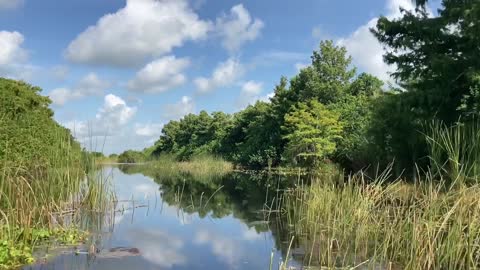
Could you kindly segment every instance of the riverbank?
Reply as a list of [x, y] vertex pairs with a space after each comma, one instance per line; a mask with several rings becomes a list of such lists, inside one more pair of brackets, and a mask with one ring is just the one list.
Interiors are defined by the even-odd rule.
[[79, 143], [74, 140], [70, 131], [57, 123], [53, 118], [53, 112], [49, 107], [50, 99], [40, 95], [41, 89], [22, 82], [0, 78], [0, 155], [0, 268], [13, 268], [33, 261], [32, 250], [41, 243], [52, 241], [59, 243], [72, 243], [83, 240], [84, 234], [76, 222], [75, 215], [81, 209], [103, 210], [108, 200], [107, 179], [95, 172], [91, 155], [82, 149]]
[[320, 266], [329, 269], [348, 268], [362, 266], [366, 269], [376, 268], [391, 269], [473, 269], [478, 267], [480, 262], [480, 210], [479, 185], [450, 187], [441, 179], [433, 179], [428, 176], [413, 183], [407, 183], [401, 180], [386, 182], [389, 176], [389, 171], [371, 181], [362, 173], [349, 176], [344, 183], [318, 179], [308, 186], [301, 186], [288, 190], [283, 197], [282, 212], [293, 231], [297, 245], [301, 245], [306, 251], [308, 256], [304, 262], [307, 266]]

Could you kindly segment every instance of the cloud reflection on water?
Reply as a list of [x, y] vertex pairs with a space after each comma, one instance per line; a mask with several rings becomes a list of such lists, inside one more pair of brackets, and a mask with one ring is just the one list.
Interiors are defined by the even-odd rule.
[[161, 231], [152, 229], [144, 230], [138, 229], [128, 231], [126, 239], [134, 246], [140, 250], [140, 254], [143, 258], [156, 265], [162, 267], [170, 268], [176, 265], [184, 265], [187, 261], [187, 257], [180, 251], [184, 245], [184, 242], [179, 238]]

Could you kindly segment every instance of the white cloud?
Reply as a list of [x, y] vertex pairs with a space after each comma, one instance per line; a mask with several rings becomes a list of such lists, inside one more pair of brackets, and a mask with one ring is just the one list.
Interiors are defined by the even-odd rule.
[[90, 136], [114, 136], [120, 133], [122, 127], [124, 127], [133, 117], [136, 113], [137, 109], [136, 107], [129, 107], [123, 99], [112, 94], [105, 95], [103, 106], [98, 111], [94, 119], [90, 121], [72, 121], [65, 123], [65, 126], [70, 129], [77, 138], [81, 139]]
[[224, 62], [219, 63], [213, 72], [211, 78], [199, 77], [194, 80], [196, 86], [199, 93], [207, 93], [212, 91], [217, 88], [229, 86], [233, 84], [239, 78], [243, 75], [244, 69], [241, 63], [237, 59], [233, 58], [229, 58]]
[[134, 128], [135, 132], [135, 135], [140, 137], [143, 139], [141, 140], [146, 140], [149, 144], [153, 144], [159, 137], [161, 134], [163, 126], [164, 126], [163, 123], [150, 123], [144, 124], [140, 123], [136, 123]]
[[61, 106], [70, 101], [75, 100], [81, 99], [88, 96], [95, 95], [101, 95], [105, 89], [111, 86], [110, 82], [101, 79], [94, 73], [90, 73], [83, 78], [82, 78], [74, 88], [57, 88], [52, 90], [49, 94], [53, 104]]
[[260, 96], [263, 87], [263, 83], [259, 82], [252, 81], [248, 81], [243, 84], [242, 87], [239, 97], [237, 101], [237, 104], [239, 108], [243, 108], [249, 105], [253, 104], [258, 100], [265, 100], [269, 98]]
[[140, 136], [151, 137], [151, 136], [160, 135], [161, 133], [161, 129], [163, 128], [163, 124], [150, 124], [152, 123], [144, 124], [138, 124], [138, 122], [135, 126], [135, 133]]
[[164, 117], [168, 119], [179, 119], [188, 114], [193, 113], [195, 108], [195, 104], [192, 98], [187, 96], [183, 96], [180, 101], [174, 104], [169, 104], [165, 106], [164, 111]]
[[0, 10], [4, 9], [6, 10], [10, 9], [14, 9], [22, 5], [24, 1], [22, 0], [0, 0]]
[[242, 87], [242, 92], [246, 94], [253, 95], [257, 95], [262, 91], [263, 83], [259, 82], [251, 81], [247, 81], [249, 82], [244, 83]]
[[252, 41], [259, 37], [264, 24], [261, 20], [257, 18], [253, 19], [247, 9], [241, 4], [231, 7], [230, 14], [218, 18], [216, 24], [217, 30], [222, 39], [222, 44], [229, 52], [236, 52], [247, 42]]
[[162, 1], [150, 0], [127, 0], [126, 6], [115, 13], [105, 15], [99, 19], [96, 25], [89, 27], [71, 42], [65, 52], [66, 58], [73, 62], [91, 64], [122, 66], [128, 66], [139, 63], [148, 57], [159, 56], [170, 52], [175, 47], [181, 46], [187, 41], [191, 40], [195, 41], [205, 38], [211, 27], [211, 23], [199, 19], [198, 15], [189, 7], [188, 0], [166, 0]]
[[308, 65], [309, 67], [309, 64], [301, 62], [296, 62], [294, 66], [297, 71], [298, 72], [303, 69], [307, 67]]
[[182, 71], [189, 66], [190, 62], [187, 58], [182, 58], [178, 59], [174, 56], [165, 56], [149, 63], [137, 73], [134, 79], [128, 82], [128, 86], [129, 90], [148, 93], [160, 93], [184, 84], [186, 82], [186, 78]]
[[0, 76], [9, 77], [9, 78], [18, 79], [28, 80], [32, 77], [33, 73], [37, 71], [37, 67], [31, 65], [27, 63], [29, 55], [27, 50], [22, 47], [24, 40], [24, 36], [18, 32], [0, 31]]
[[[353, 63], [362, 70], [376, 76], [385, 81], [391, 80], [389, 73], [395, 70], [395, 66], [390, 66], [383, 62], [383, 58], [384, 50], [382, 45], [377, 40], [370, 31], [370, 28], [375, 28], [378, 18], [373, 18], [367, 23], [361, 26], [349, 36], [338, 40], [338, 44], [346, 47], [349, 53], [353, 58]], [[414, 5], [412, 0], [388, 0], [387, 7], [387, 18], [395, 18], [401, 16], [400, 7], [401, 7], [407, 10], [414, 10]]]
[[24, 41], [23, 35], [17, 32], [0, 31], [0, 65], [8, 65], [12, 64], [16, 62], [23, 62], [27, 60], [28, 56], [27, 51], [21, 47]]
[[136, 108], [128, 107], [124, 100], [119, 97], [112, 94], [105, 95], [104, 105], [99, 111], [96, 116], [96, 119], [101, 120], [105, 123], [105, 126], [113, 128], [118, 127], [124, 125], [134, 116], [136, 112]]

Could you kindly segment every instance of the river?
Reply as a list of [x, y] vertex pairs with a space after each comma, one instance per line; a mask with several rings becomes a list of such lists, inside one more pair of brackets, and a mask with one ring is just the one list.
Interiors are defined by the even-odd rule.
[[[141, 166], [130, 165], [121, 167], [107, 166], [103, 168], [103, 173], [111, 179], [117, 203], [114, 211], [84, 218], [84, 227], [93, 231], [86, 244], [81, 246], [46, 250], [50, 254], [56, 254], [34, 265], [25, 267], [23, 269], [97, 269], [106, 270], [139, 269], [269, 269], [272, 260], [272, 269], [278, 269], [278, 265], [285, 259], [289, 243], [289, 236], [282, 232], [282, 226], [265, 210], [275, 192], [275, 181], [268, 184], [261, 177], [237, 173], [230, 174], [219, 179], [195, 179], [194, 177], [180, 174], [174, 176], [148, 171]], [[296, 266], [300, 265], [291, 257], [289, 265]], [[301, 251], [292, 250], [293, 255]], [[44, 248], [36, 253], [46, 252]]]

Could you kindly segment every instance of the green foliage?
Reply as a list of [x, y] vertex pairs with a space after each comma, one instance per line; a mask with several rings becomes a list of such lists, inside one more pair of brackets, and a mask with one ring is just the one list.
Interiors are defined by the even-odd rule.
[[[312, 161], [327, 158], [337, 161], [348, 167], [365, 166], [368, 161], [364, 154], [370, 143], [368, 128], [371, 122], [373, 102], [380, 94], [383, 84], [380, 80], [369, 74], [361, 74], [357, 76], [355, 68], [351, 68], [351, 60], [345, 48], [336, 46], [332, 41], [323, 41], [318, 50], [313, 52], [311, 65], [301, 70], [299, 74], [290, 80], [283, 76], [274, 90], [274, 95], [269, 102], [259, 101], [232, 116], [217, 112], [210, 114], [203, 111], [198, 115], [190, 114], [178, 121], [171, 121], [165, 125], [151, 155], [157, 157], [163, 154], [174, 154], [178, 160], [188, 160], [193, 156], [204, 154], [219, 155], [241, 166], [258, 169], [275, 166], [291, 164], [292, 160], [299, 161], [298, 157], [310, 156]], [[311, 110], [321, 108], [329, 112], [325, 116], [321, 115], [323, 121], [332, 116], [338, 123], [338, 127], [329, 138], [323, 138], [324, 132], [317, 129], [321, 123], [314, 123], [311, 132], [303, 131], [310, 134], [308, 138], [300, 138], [304, 135], [298, 131], [294, 135], [294, 123], [286, 123], [287, 116], [293, 119], [291, 114], [310, 115], [320, 115], [320, 113]], [[309, 140], [320, 149], [306, 151], [305, 140]], [[302, 107], [304, 112], [291, 112]], [[304, 165], [310, 163], [303, 160]], [[315, 109], [309, 105], [314, 104]]]
[[[436, 118], [448, 124], [457, 121], [460, 116], [467, 116], [479, 114], [478, 96], [480, 69], [480, 64], [478, 60], [478, 47], [480, 43], [480, 27], [478, 23], [480, 19], [480, 3], [476, 1], [443, 0], [437, 17], [429, 16], [423, 7], [414, 12], [403, 11], [403, 17], [396, 19], [380, 18], [377, 24], [377, 29], [372, 32], [389, 49], [384, 58], [388, 64], [395, 64], [397, 68], [393, 75], [404, 87], [408, 91], [414, 93], [415, 97], [408, 105], [409, 109], [424, 120]], [[426, 1], [419, 1], [422, 7]]]
[[199, 115], [191, 114], [187, 115], [179, 121], [171, 121], [164, 126], [162, 130], [162, 134], [160, 138], [155, 144], [155, 149], [151, 151], [153, 156], [158, 156], [161, 154], [175, 154], [178, 160], [187, 160], [196, 155], [207, 154], [216, 154], [220, 152], [223, 146], [221, 140], [225, 135], [227, 129], [231, 122], [231, 116], [221, 112], [215, 112], [210, 115], [206, 111], [201, 111]]
[[[55, 229], [58, 224], [59, 213], [75, 210], [79, 207], [99, 208], [95, 202], [100, 202], [99, 197], [105, 197], [104, 183], [100, 181], [87, 163], [95, 156], [101, 155], [101, 153], [90, 153], [82, 150], [80, 146], [73, 138], [69, 130], [59, 125], [53, 118], [53, 113], [48, 107], [50, 103], [49, 98], [40, 95], [40, 88], [31, 86], [23, 82], [0, 78], [0, 268], [13, 267], [32, 262], [32, 248], [37, 244], [50, 238], [60, 240], [61, 233]], [[72, 237], [66, 236], [65, 240], [79, 239], [74, 234], [69, 233]], [[66, 227], [65, 232], [71, 230]]]
[[426, 139], [428, 146], [429, 157], [431, 160], [431, 172], [437, 177], [446, 181], [449, 186], [462, 185], [460, 186], [478, 184], [480, 179], [480, 122], [476, 120], [470, 122], [457, 124], [453, 126], [448, 126], [443, 123], [436, 121], [427, 126]]
[[280, 154], [276, 148], [279, 144], [280, 134], [272, 110], [271, 104], [259, 101], [254, 104], [249, 106], [244, 110], [234, 115], [233, 124], [224, 140], [224, 145], [230, 145], [229, 149], [226, 151], [231, 159], [237, 163], [253, 168], [261, 168], [273, 163], [278, 163], [278, 157]]
[[140, 163], [145, 161], [146, 159], [146, 157], [144, 153], [139, 151], [129, 150], [127, 150], [120, 154], [117, 159], [119, 163]]
[[48, 107], [51, 101], [46, 97], [39, 95], [41, 89], [22, 82], [0, 78], [0, 160], [19, 166], [23, 165], [28, 166], [41, 166], [46, 167], [51, 163], [50, 156], [60, 150], [67, 157], [80, 156], [81, 150], [80, 145], [74, 141], [69, 130], [61, 126], [53, 120], [53, 112]]
[[290, 99], [295, 102], [303, 102], [311, 99], [315, 99], [324, 104], [336, 103], [343, 95], [351, 80], [355, 75], [355, 69], [349, 69], [352, 58], [347, 56], [347, 50], [343, 47], [336, 47], [332, 41], [321, 41], [319, 50], [313, 52], [312, 59], [312, 65], [301, 70], [299, 74], [291, 80]]
[[337, 141], [341, 139], [341, 135], [343, 130], [343, 125], [339, 120], [339, 114], [326, 108], [326, 106], [315, 100], [306, 103], [300, 103], [292, 109], [290, 113], [285, 116], [285, 124], [284, 128], [287, 134], [284, 138], [288, 140], [286, 151], [288, 156], [292, 157], [296, 162], [311, 165], [317, 165], [319, 161], [336, 152]]
[[14, 243], [10, 241], [0, 241], [0, 268], [5, 269], [13, 267], [17, 267], [23, 265], [32, 263], [35, 260], [32, 256], [32, 252], [30, 247], [22, 244]]
[[410, 185], [402, 181], [385, 184], [391, 172], [385, 171], [371, 182], [364, 181], [369, 177], [361, 173], [345, 177], [342, 172], [315, 179], [311, 185], [301, 185], [287, 191], [282, 197], [282, 211], [288, 220], [281, 226], [293, 228], [295, 238], [299, 243], [300, 248], [307, 251], [304, 262], [311, 268], [320, 269], [403, 269], [409, 270], [420, 269], [477, 269], [480, 262], [478, 240], [480, 229], [480, 220], [476, 217], [480, 216], [479, 197], [480, 187], [477, 183], [469, 187], [462, 187], [445, 191], [445, 185], [429, 175]]

